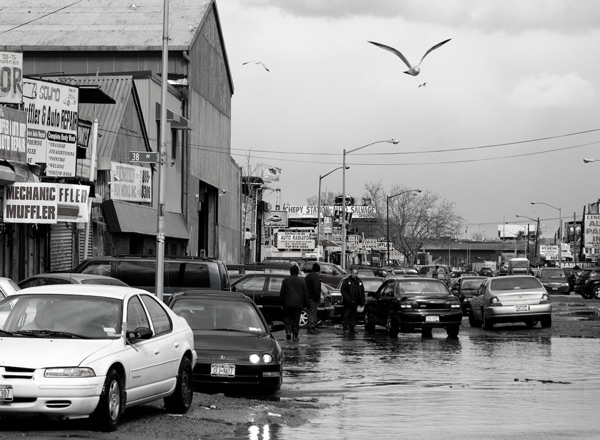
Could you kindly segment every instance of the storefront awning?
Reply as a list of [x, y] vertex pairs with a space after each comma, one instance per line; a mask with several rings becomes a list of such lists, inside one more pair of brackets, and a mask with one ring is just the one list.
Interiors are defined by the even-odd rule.
[[[155, 208], [114, 200], [108, 200], [102, 203], [102, 208], [109, 233], [134, 233], [148, 235], [157, 235], [157, 212]], [[185, 220], [182, 214], [167, 211], [165, 214], [165, 236], [172, 238], [185, 239], [190, 239], [189, 234]]]

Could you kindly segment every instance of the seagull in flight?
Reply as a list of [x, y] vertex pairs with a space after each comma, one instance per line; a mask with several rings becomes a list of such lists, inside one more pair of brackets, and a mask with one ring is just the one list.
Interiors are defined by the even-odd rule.
[[266, 71], [270, 71], [265, 65], [265, 64], [260, 61], [248, 61], [241, 64], [246, 65], [251, 63], [261, 65]]
[[427, 84], [427, 82], [425, 82], [421, 84], [420, 83], [418, 87], [420, 88], [421, 87], [425, 87]]
[[434, 50], [440, 47], [452, 39], [447, 39], [433, 46], [429, 49], [425, 53], [418, 64], [413, 66], [406, 58], [401, 52], [394, 48], [377, 42], [369, 41], [368, 42], [380, 48], [391, 52], [401, 58], [403, 62], [408, 66], [408, 71], [403, 72], [412, 76], [417, 76], [420, 72], [420, 65], [428, 54]]

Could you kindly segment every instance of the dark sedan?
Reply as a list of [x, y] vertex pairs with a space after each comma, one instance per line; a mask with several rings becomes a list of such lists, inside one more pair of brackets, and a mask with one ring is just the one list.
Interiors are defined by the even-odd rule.
[[600, 268], [595, 268], [591, 269], [586, 269], [580, 272], [576, 279], [574, 287], [575, 293], [580, 295], [584, 298], [589, 299], [593, 298], [600, 299]]
[[[232, 291], [244, 293], [255, 302], [268, 322], [283, 320], [283, 310], [281, 306], [280, 293], [282, 281], [290, 274], [276, 273], [253, 273], [244, 275], [232, 284]], [[334, 308], [331, 303], [331, 299], [327, 290], [323, 286], [321, 300], [317, 312], [317, 318], [318, 322], [324, 321], [332, 318], [334, 314]], [[300, 326], [305, 327], [308, 323], [308, 313], [304, 309], [301, 314]]]
[[458, 279], [452, 290], [454, 292], [461, 302], [461, 306], [464, 316], [468, 316], [471, 306], [470, 302], [472, 298], [476, 293], [481, 284], [487, 277], [479, 276], [463, 276]]
[[195, 386], [203, 390], [207, 388], [216, 388], [235, 391], [242, 387], [262, 392], [273, 393], [281, 388], [283, 373], [283, 359], [281, 347], [270, 331], [282, 331], [284, 326], [283, 322], [273, 322], [270, 327], [257, 307], [249, 298], [242, 294], [220, 291], [198, 291], [174, 294], [169, 305], [174, 312], [186, 319], [194, 334], [194, 345], [198, 358], [196, 365], [193, 371]]
[[376, 325], [385, 326], [390, 336], [396, 337], [400, 331], [406, 332], [420, 329], [423, 337], [431, 337], [433, 328], [445, 328], [448, 336], [457, 337], [462, 319], [462, 313], [460, 300], [450, 292], [446, 285], [442, 281], [432, 278], [412, 278], [405, 278], [387, 279], [374, 294], [370, 297], [365, 306], [364, 319], [365, 330], [369, 332], [374, 331]]

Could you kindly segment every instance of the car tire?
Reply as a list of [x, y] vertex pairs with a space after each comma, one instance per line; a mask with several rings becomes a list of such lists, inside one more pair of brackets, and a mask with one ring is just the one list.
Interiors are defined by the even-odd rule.
[[110, 369], [107, 374], [105, 380], [97, 407], [91, 417], [93, 424], [99, 431], [110, 432], [115, 430], [120, 420], [124, 410], [125, 402], [124, 381], [120, 374], [114, 369]]
[[394, 320], [392, 318], [389, 314], [386, 323], [386, 329], [390, 337], [397, 337], [399, 332], [399, 327], [398, 323]]
[[542, 328], [550, 328], [552, 325], [552, 319], [551, 315], [546, 315], [548, 316], [545, 316], [540, 319]]
[[485, 330], [493, 330], [494, 326], [494, 324], [492, 320], [488, 318], [487, 319], [483, 310], [482, 311], [482, 318], [483, 322], [482, 324]]
[[299, 324], [300, 328], [306, 328], [308, 324], [308, 311], [304, 309], [301, 312], [300, 316], [300, 320]]
[[469, 323], [471, 327], [478, 328], [482, 326], [482, 322], [480, 320], [476, 319], [474, 315], [473, 314], [472, 309], [469, 313], [468, 317], [469, 319]]
[[165, 408], [169, 413], [182, 414], [186, 413], [190, 408], [192, 403], [194, 390], [192, 365], [190, 361], [187, 357], [184, 357], [180, 364], [177, 377], [177, 381], [174, 393], [170, 396], [164, 399]]
[[600, 285], [597, 285], [593, 287], [592, 294], [593, 298], [600, 300]]
[[373, 320], [373, 316], [368, 313], [364, 313], [364, 327], [366, 332], [374, 332], [375, 328], [375, 325]]
[[451, 325], [446, 327], [447, 336], [451, 338], [457, 338], [460, 330], [460, 326], [458, 325]]
[[536, 319], [532, 319], [530, 318], [525, 321], [526, 326], [530, 328], [531, 328], [535, 327], [538, 323], [538, 320]]
[[430, 327], [425, 327], [427, 328], [422, 328], [422, 329], [421, 333], [423, 338], [432, 338], [432, 328]]

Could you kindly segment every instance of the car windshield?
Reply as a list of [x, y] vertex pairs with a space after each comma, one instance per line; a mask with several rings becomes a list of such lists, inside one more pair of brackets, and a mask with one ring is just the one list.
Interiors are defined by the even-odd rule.
[[0, 303], [0, 329], [15, 336], [48, 337], [77, 337], [99, 339], [120, 337], [121, 333], [123, 317], [122, 308], [122, 301], [112, 298], [78, 295], [20, 295], [16, 294], [7, 298]]
[[381, 280], [362, 280], [363, 282], [364, 290], [367, 292], [375, 292], [381, 285], [383, 281], [383, 277]]
[[432, 294], [436, 295], [439, 294], [449, 294], [447, 287], [442, 283], [434, 280], [430, 281], [426, 280], [412, 281], [403, 281], [403, 280], [397, 284], [398, 294], [419, 294], [423, 295]]
[[511, 290], [532, 289], [536, 289], [542, 287], [539, 281], [532, 276], [530, 277], [518, 277], [516, 278], [504, 277], [496, 279], [492, 279], [490, 286], [490, 290]]
[[464, 279], [461, 284], [461, 288], [464, 289], [475, 289], [479, 288], [479, 287], [484, 280], [482, 279]]
[[209, 298], [180, 298], [173, 304], [172, 308], [175, 313], [185, 318], [192, 330], [197, 331], [207, 330], [232, 331], [241, 331], [255, 333], [266, 333], [265, 324], [256, 310], [251, 304], [243, 301], [236, 302], [232, 301], [226, 301]]
[[559, 268], [555, 269], [545, 269], [540, 272], [540, 277], [546, 278], [565, 279], [566, 275], [563, 269], [557, 269]]

